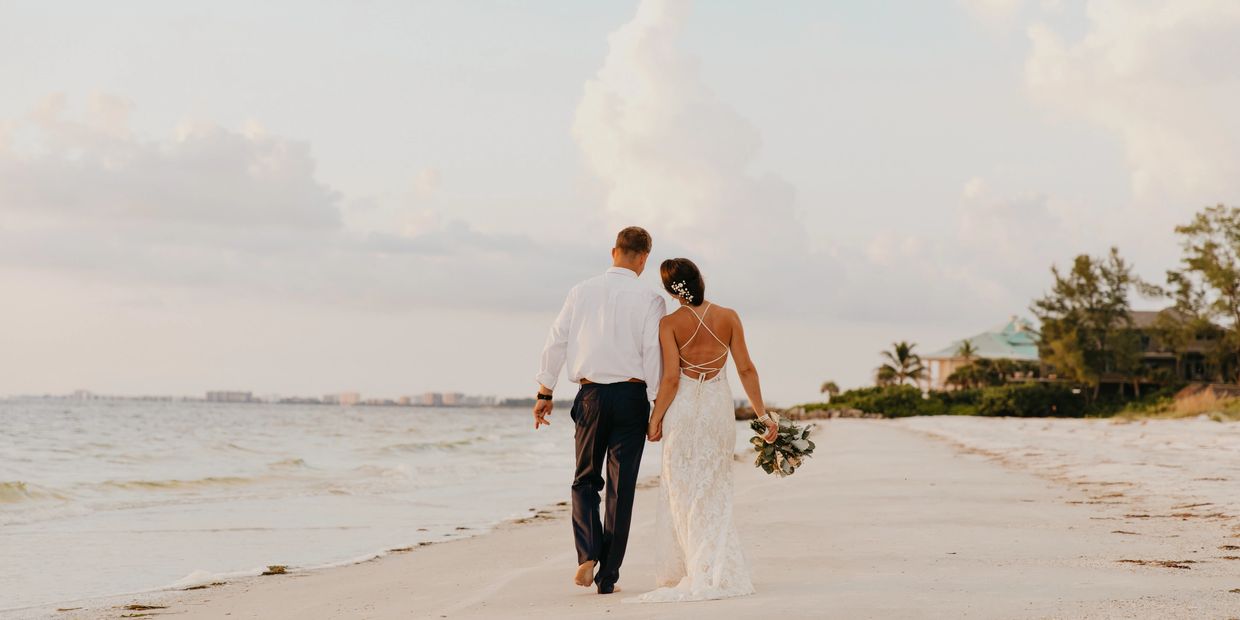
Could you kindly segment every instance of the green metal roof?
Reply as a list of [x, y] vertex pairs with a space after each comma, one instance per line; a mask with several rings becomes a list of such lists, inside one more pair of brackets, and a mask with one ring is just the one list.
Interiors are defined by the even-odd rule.
[[976, 350], [977, 357], [993, 359], [1004, 359], [1038, 361], [1039, 357], [1037, 344], [1039, 336], [1032, 323], [1022, 318], [1014, 317], [1004, 325], [966, 339], [956, 341], [946, 348], [924, 356], [924, 358], [956, 358], [960, 347], [967, 339]]

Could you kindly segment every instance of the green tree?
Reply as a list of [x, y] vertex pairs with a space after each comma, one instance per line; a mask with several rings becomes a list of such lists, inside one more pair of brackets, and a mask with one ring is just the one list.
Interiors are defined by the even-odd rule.
[[1175, 357], [1175, 367], [1174, 378], [1186, 376], [1184, 365], [1190, 349], [1204, 350], [1212, 380], [1220, 382], [1224, 380], [1223, 369], [1227, 366], [1226, 359], [1230, 354], [1223, 345], [1223, 330], [1212, 320], [1213, 312], [1202, 288], [1191, 273], [1172, 270], [1167, 272], [1167, 293], [1173, 303], [1172, 308], [1159, 314], [1155, 322], [1153, 333], [1165, 351], [1173, 353]]
[[1107, 256], [1098, 258], [1083, 254], [1076, 257], [1070, 270], [1063, 272], [1056, 266], [1051, 267], [1054, 282], [1050, 291], [1033, 303], [1032, 310], [1042, 323], [1040, 347], [1043, 359], [1066, 379], [1092, 387], [1092, 397], [1096, 398], [1104, 375], [1118, 375], [1130, 382], [1140, 361], [1140, 335], [1132, 327], [1129, 296], [1133, 289], [1150, 295], [1158, 291], [1133, 274], [1131, 266], [1121, 258], [1117, 249], [1113, 247]]
[[820, 388], [820, 393], [829, 395], [830, 398], [836, 396], [841, 392], [836, 382], [830, 380], [823, 383]]
[[1036, 376], [1038, 368], [1038, 364], [1031, 362], [1006, 359], [999, 359], [977, 358], [972, 363], [959, 367], [949, 375], [946, 380], [947, 384], [966, 389], [1004, 385], [1015, 380]]
[[977, 357], [977, 349], [970, 340], [963, 340], [957, 348], [955, 353], [956, 357], [963, 359], [968, 363]]
[[1193, 339], [1211, 343], [1208, 353], [1218, 377], [1240, 381], [1240, 365], [1237, 360], [1240, 356], [1240, 208], [1220, 205], [1203, 208], [1189, 223], [1175, 228], [1181, 240], [1182, 255], [1180, 269], [1167, 271], [1167, 283], [1176, 313], [1162, 322], [1170, 338], [1181, 345]]
[[903, 341], [892, 344], [892, 349], [880, 352], [886, 362], [877, 369], [877, 377], [879, 385], [904, 385], [906, 381], [916, 382], [925, 376], [926, 370], [919, 355], [914, 352], [915, 344]]
[[945, 384], [961, 389], [969, 389], [978, 386], [977, 367], [973, 364], [967, 364], [952, 371], [945, 379]]
[[883, 365], [876, 369], [875, 382], [878, 387], [884, 387], [896, 384], [896, 373], [893, 368], [886, 365]]
[[996, 372], [1004, 384], [1019, 379], [1033, 378], [1038, 376], [1039, 364], [1036, 362], [1024, 360], [1002, 359], [997, 359], [993, 361]]

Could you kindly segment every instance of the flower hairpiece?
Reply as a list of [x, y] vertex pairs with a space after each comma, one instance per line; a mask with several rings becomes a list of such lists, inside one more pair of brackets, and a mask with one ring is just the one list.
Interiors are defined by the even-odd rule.
[[687, 282], [682, 280], [672, 284], [671, 289], [676, 293], [678, 297], [691, 304], [694, 300], [693, 296], [689, 291]]

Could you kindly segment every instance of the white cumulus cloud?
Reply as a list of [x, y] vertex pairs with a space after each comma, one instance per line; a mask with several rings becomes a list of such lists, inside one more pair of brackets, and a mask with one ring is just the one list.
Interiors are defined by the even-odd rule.
[[1047, 108], [1071, 117], [1082, 117], [1114, 132], [1123, 140], [1134, 199], [1149, 210], [1174, 211], [1178, 217], [1205, 204], [1240, 199], [1240, 114], [1236, 114], [1236, 101], [1240, 100], [1240, 4], [1231, 0], [1096, 0], [1086, 5], [1087, 33], [1074, 38], [1045, 23], [1035, 23], [1028, 29], [1032, 47], [1026, 66], [1026, 80], [1035, 99]]
[[608, 36], [609, 50], [601, 70], [586, 84], [572, 130], [590, 169], [606, 186], [605, 214], [613, 226], [640, 224], [650, 229], [656, 241], [690, 254], [708, 273], [736, 283], [744, 282], [751, 292], [789, 286], [777, 276], [789, 273], [789, 269], [775, 270], [775, 264], [795, 264], [804, 276], [820, 269], [825, 262], [807, 251], [807, 239], [794, 204], [795, 193], [791, 185], [775, 175], [753, 170], [753, 162], [762, 143], [757, 129], [730, 106], [720, 100], [702, 80], [697, 59], [682, 49], [682, 35], [691, 5], [686, 0], [643, 0], [634, 18]]
[[[0, 143], [0, 267], [45, 271], [128, 287], [206, 288], [275, 298], [396, 307], [449, 307], [503, 305], [508, 308], [541, 307], [550, 296], [524, 284], [533, 275], [566, 285], [580, 276], [586, 250], [573, 241], [548, 248], [523, 235], [490, 233], [428, 208], [406, 209], [402, 219], [387, 226], [346, 226], [340, 193], [319, 179], [309, 144], [269, 133], [253, 121], [240, 132], [210, 123], [184, 123], [166, 138], [136, 137], [126, 122], [133, 104], [116, 97], [96, 94], [86, 100], [85, 110], [71, 114], [68, 96], [55, 95], [42, 100], [26, 117], [3, 122], [8, 139]], [[429, 189], [436, 175], [418, 174], [418, 182]], [[598, 261], [606, 260], [606, 248], [598, 249]]]

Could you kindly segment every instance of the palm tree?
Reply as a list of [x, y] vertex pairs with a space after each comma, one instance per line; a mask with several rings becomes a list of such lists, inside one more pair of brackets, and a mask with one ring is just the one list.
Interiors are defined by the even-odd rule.
[[977, 371], [973, 362], [977, 359], [977, 349], [970, 340], [962, 340], [955, 352], [955, 356], [964, 362], [949, 375], [945, 381], [949, 385], [964, 389], [974, 387], [977, 382]]
[[907, 380], [916, 381], [923, 378], [926, 372], [919, 355], [914, 352], [915, 344], [902, 341], [892, 344], [892, 350], [881, 351], [882, 357], [888, 361], [877, 369], [877, 377], [880, 384], [887, 383], [894, 383], [898, 385], [904, 385]]
[[976, 380], [976, 368], [972, 365], [964, 365], [953, 371], [945, 380], [946, 385], [961, 389], [968, 389], [975, 386]]
[[971, 362], [977, 356], [977, 349], [970, 340], [963, 340], [955, 352], [956, 356], [963, 359], [967, 363]]
[[820, 389], [820, 393], [827, 395], [827, 402], [829, 403], [833, 397], [840, 393], [840, 389], [836, 383], [836, 382], [828, 380], [821, 385]]
[[876, 369], [875, 383], [879, 387], [885, 387], [896, 383], [895, 370], [891, 367], [887, 365], [883, 365]]

